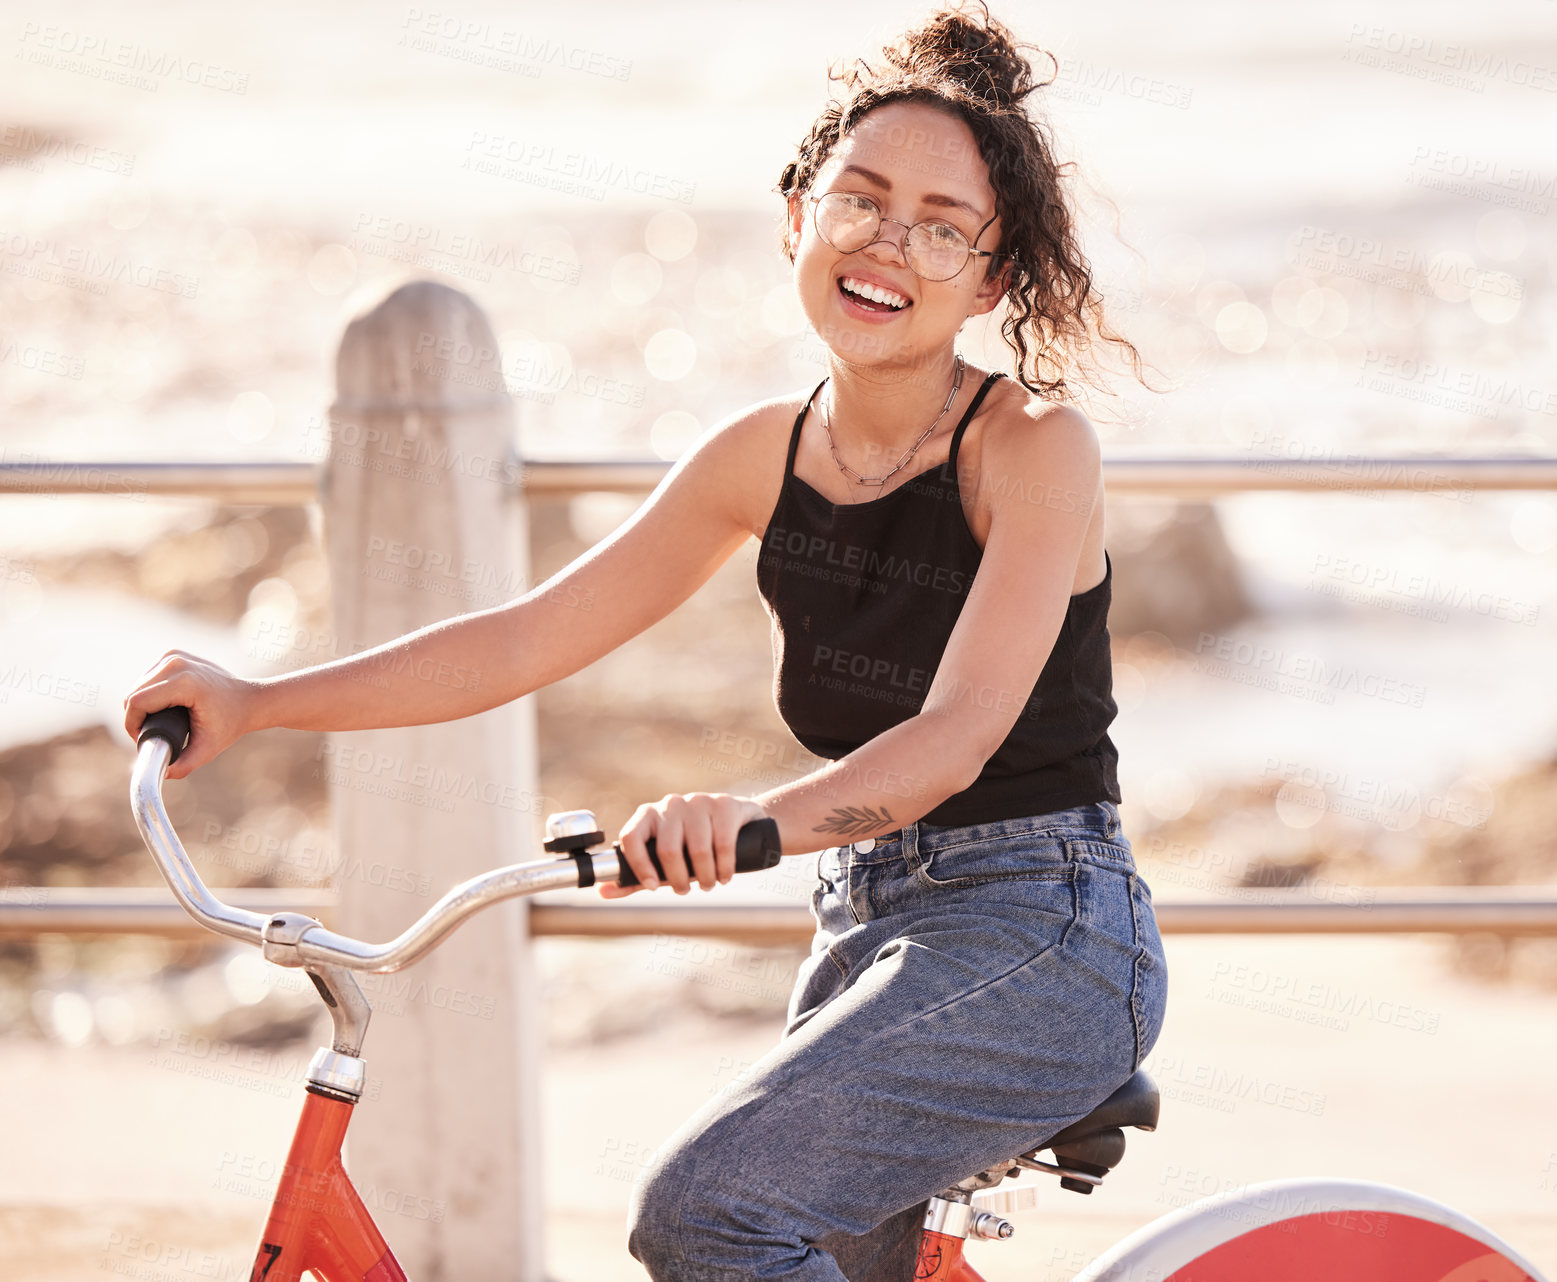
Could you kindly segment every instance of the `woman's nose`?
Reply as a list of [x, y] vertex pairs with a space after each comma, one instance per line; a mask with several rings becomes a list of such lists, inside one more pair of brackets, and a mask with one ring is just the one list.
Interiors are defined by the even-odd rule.
[[[864, 248], [868, 250], [877, 250], [884, 246], [891, 248], [895, 253], [898, 262], [906, 264], [906, 237], [909, 227], [896, 220], [882, 218], [877, 237]], [[902, 230], [894, 237], [887, 233], [888, 223], [898, 226]]]

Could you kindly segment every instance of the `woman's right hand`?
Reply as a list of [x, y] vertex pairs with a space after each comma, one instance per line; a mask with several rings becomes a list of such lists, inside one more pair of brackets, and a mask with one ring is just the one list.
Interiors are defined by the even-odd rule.
[[167, 772], [168, 779], [180, 779], [214, 758], [244, 734], [261, 727], [257, 713], [261, 683], [237, 677], [217, 664], [180, 650], [168, 651], [149, 671], [124, 700], [126, 731], [134, 741], [146, 716], [171, 706], [187, 706], [192, 714], [190, 743]]

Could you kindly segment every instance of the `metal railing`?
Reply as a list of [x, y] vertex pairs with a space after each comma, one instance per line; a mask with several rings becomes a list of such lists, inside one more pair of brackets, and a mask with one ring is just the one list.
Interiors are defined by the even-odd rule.
[[[1510, 936], [1557, 935], [1557, 888], [1512, 886], [1377, 888], [1356, 888], [1346, 901], [1328, 902], [1301, 888], [1251, 891], [1233, 888], [1223, 898], [1155, 898], [1155, 914], [1163, 934], [1496, 934]], [[529, 906], [530, 933], [537, 937], [609, 938], [636, 935], [667, 935], [729, 939], [755, 945], [803, 943], [812, 936], [814, 925], [808, 909], [784, 905], [725, 905], [714, 900], [697, 907], [645, 904], [602, 906], [537, 902]], [[58, 934], [116, 933], [204, 939], [209, 934], [162, 889], [20, 887], [0, 892], [0, 938]], [[220, 895], [235, 906], [257, 912], [298, 911], [328, 921], [338, 902], [332, 892], [315, 889], [221, 889]]]
[[[104, 933], [150, 935], [172, 938], [208, 938], [210, 934], [173, 899], [165, 887], [122, 888], [26, 886], [0, 889], [0, 938], [34, 935], [41, 933], [84, 934]], [[337, 896], [330, 890], [314, 888], [229, 888], [220, 893], [235, 907], [259, 913], [294, 911], [316, 915], [325, 914], [336, 908]]]
[[[1320, 460], [1251, 455], [1104, 453], [1104, 484], [1114, 493], [1209, 497], [1252, 491], [1387, 491], [1425, 493], [1485, 490], [1557, 490], [1557, 457], [1441, 455], [1347, 456]], [[319, 500], [323, 465], [305, 460], [140, 462], [0, 459], [0, 494], [97, 494], [211, 498], [234, 504], [303, 504]], [[634, 493], [652, 491], [672, 465], [660, 459], [520, 460], [515, 455], [507, 472], [512, 484], [531, 495], [564, 495], [590, 491]]]

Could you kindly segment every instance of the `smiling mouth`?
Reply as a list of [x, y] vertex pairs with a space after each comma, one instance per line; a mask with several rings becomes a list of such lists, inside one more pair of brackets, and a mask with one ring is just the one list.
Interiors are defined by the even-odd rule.
[[841, 294], [855, 304], [867, 310], [884, 313], [902, 312], [912, 305], [912, 301], [889, 289], [847, 276], [839, 277], [837, 288]]

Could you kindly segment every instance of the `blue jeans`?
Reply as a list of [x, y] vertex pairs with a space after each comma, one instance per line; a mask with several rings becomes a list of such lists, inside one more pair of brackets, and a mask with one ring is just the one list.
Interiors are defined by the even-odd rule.
[[1147, 886], [1138, 875], [1114, 803], [1103, 801], [1041, 815], [957, 828], [913, 822], [894, 835], [821, 852], [812, 906], [819, 928], [792, 995], [784, 1039], [741, 1080], [703, 1107], [667, 1141], [635, 1190], [630, 1250], [655, 1279], [704, 1282], [759, 1278], [803, 1282], [897, 1276], [918, 1237], [914, 1217], [928, 1196], [1034, 1146], [1092, 1110], [1137, 1069], [1159, 1035], [1166, 1000], [1166, 965]]

